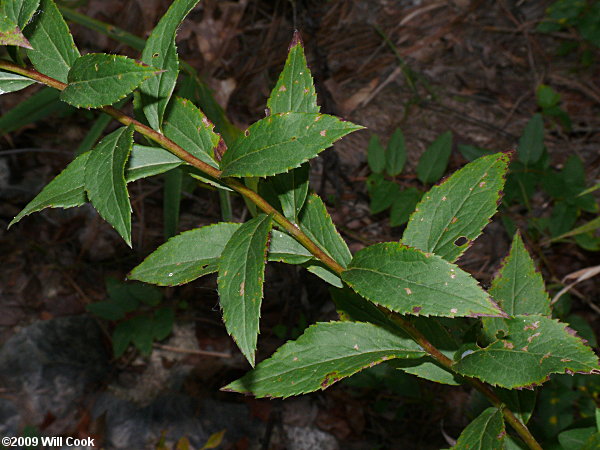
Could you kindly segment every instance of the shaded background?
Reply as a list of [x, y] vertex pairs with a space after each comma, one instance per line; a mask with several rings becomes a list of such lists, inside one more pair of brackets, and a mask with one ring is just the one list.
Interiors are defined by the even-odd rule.
[[[0, 247], [3, 264], [0, 273], [0, 343], [6, 343], [0, 356], [0, 421], [3, 432], [19, 432], [28, 424], [34, 432], [97, 437], [110, 448], [155, 448], [164, 430], [168, 443], [187, 435], [194, 447], [201, 447], [211, 434], [225, 428], [224, 448], [440, 448], [459, 435], [477, 401], [468, 390], [441, 386], [400, 376], [393, 379], [384, 371], [360, 379], [353, 388], [342, 382], [326, 391], [291, 400], [256, 400], [218, 391], [221, 386], [243, 374], [249, 368], [226, 333], [220, 317], [215, 277], [206, 277], [179, 288], [164, 290], [167, 301], [188, 306], [179, 310], [173, 336], [146, 359], [131, 350], [118, 360], [111, 359], [110, 324], [85, 316], [85, 305], [106, 298], [106, 278], [120, 279], [163, 241], [161, 177], [138, 181], [129, 186], [133, 209], [133, 252], [90, 206], [68, 210], [47, 210], [29, 217], [7, 232], [6, 225], [38, 191], [68, 163], [97, 113], [87, 111], [71, 114], [64, 110], [0, 137]], [[242, 129], [263, 117], [267, 98], [284, 62], [294, 28], [301, 31], [323, 112], [338, 115], [369, 128], [345, 138], [311, 164], [313, 187], [327, 202], [330, 213], [353, 252], [372, 243], [399, 239], [403, 228], [390, 226], [387, 213], [371, 215], [365, 181], [370, 172], [366, 163], [366, 146], [372, 132], [385, 142], [398, 126], [404, 131], [408, 152], [407, 168], [397, 180], [402, 187], [421, 186], [414, 172], [420, 154], [444, 131], [452, 131], [455, 145], [468, 144], [498, 151], [514, 149], [528, 120], [539, 110], [535, 91], [544, 83], [561, 95], [561, 106], [573, 122], [570, 130], [547, 120], [545, 141], [553, 167], [560, 168], [572, 153], [583, 159], [589, 186], [598, 182], [600, 167], [600, 96], [598, 50], [571, 27], [545, 35], [535, 30], [550, 2], [542, 1], [416, 1], [360, 0], [312, 1], [202, 0], [180, 27], [177, 42], [181, 57], [199, 71], [232, 121]], [[261, 360], [311, 322], [336, 318], [325, 283], [307, 272], [280, 264], [268, 265], [257, 360]], [[93, 0], [65, 3], [90, 16], [146, 38], [171, 2], [162, 0]], [[549, 285], [559, 288], [565, 274], [599, 263], [598, 254], [568, 243], [548, 246], [526, 239]], [[487, 287], [508, 249], [511, 238], [497, 218], [459, 263]], [[220, 220], [218, 194], [199, 188], [183, 193], [180, 232]], [[75, 24], [71, 28], [80, 52], [120, 53], [139, 58], [139, 53], [112, 39]], [[593, 279], [578, 285], [573, 295], [573, 311], [599, 330], [598, 282]], [[550, 215], [550, 201], [540, 192], [532, 197], [531, 210], [517, 204], [505, 213], [526, 231], [528, 216], [543, 217]], [[34, 86], [0, 99], [2, 115], [38, 89]], [[234, 217], [237, 222], [248, 215], [240, 198], [234, 198]], [[453, 171], [467, 162], [455, 147], [449, 163]], [[198, 354], [202, 350], [217, 352], [217, 357]]]

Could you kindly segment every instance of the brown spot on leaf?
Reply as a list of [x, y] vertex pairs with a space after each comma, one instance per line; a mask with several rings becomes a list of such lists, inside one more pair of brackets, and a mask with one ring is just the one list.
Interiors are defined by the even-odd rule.
[[245, 282], [242, 282], [240, 285], [240, 291], [239, 289], [240, 296], [244, 296], [245, 290]]
[[530, 330], [534, 330], [538, 328], [539, 328], [540, 322], [541, 321], [536, 321], [532, 323], [528, 325], [527, 325], [524, 327], [524, 331]]
[[423, 307], [418, 306], [414, 306], [412, 309], [412, 311], [414, 314], [418, 314], [422, 308]]
[[215, 159], [219, 162], [221, 161], [223, 156], [227, 150], [227, 146], [225, 142], [222, 137], [221, 137], [216, 148], [214, 149], [214, 153]]
[[340, 377], [339, 376], [339, 372], [335, 371], [326, 375], [322, 382], [320, 383], [322, 389], [324, 389], [330, 386], [336, 382], [339, 381]]

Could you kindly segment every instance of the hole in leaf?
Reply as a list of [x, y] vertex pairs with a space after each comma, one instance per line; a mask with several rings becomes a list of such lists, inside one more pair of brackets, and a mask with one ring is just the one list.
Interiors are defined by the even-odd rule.
[[466, 237], [462, 236], [455, 240], [454, 245], [458, 246], [459, 247], [465, 245], [468, 241], [468, 239]]

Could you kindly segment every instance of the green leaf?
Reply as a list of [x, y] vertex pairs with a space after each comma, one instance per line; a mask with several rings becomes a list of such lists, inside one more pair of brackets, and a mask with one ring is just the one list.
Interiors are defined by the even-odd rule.
[[232, 176], [269, 176], [284, 172], [299, 166], [330, 146], [336, 141], [347, 134], [362, 128], [349, 122], [345, 122], [333, 116], [321, 114], [297, 113], [293, 112], [271, 115], [251, 125], [246, 131], [225, 153], [221, 162], [223, 177]]
[[569, 237], [574, 236], [596, 230], [596, 229], [600, 228], [600, 217], [596, 217], [596, 218], [557, 237], [555, 237], [549, 242], [553, 242]]
[[576, 314], [571, 314], [565, 318], [564, 322], [568, 323], [570, 327], [576, 331], [578, 335], [587, 341], [587, 345], [594, 348], [598, 346], [598, 343], [596, 338], [594, 329], [590, 325], [584, 318]]
[[157, 340], [163, 340], [171, 334], [175, 317], [175, 311], [170, 307], [165, 307], [157, 309], [154, 313], [153, 322], [153, 338]]
[[451, 449], [456, 450], [504, 450], [503, 441], [506, 434], [504, 422], [501, 410], [491, 406], [484, 411], [464, 429], [457, 441], [456, 445]]
[[422, 196], [422, 193], [415, 188], [411, 187], [400, 191], [396, 196], [393, 202], [390, 214], [390, 225], [393, 227], [402, 225], [409, 220], [411, 213], [413, 213], [418, 203]]
[[191, 67], [185, 65], [183, 60], [182, 65], [191, 75], [184, 75], [178, 91], [181, 97], [193, 100], [215, 126], [215, 130], [222, 136], [227, 145], [231, 145], [241, 132], [238, 128], [229, 121], [223, 109], [215, 99], [214, 94], [211, 90]]
[[0, 70], [0, 95], [7, 93], [18, 91], [34, 83], [35, 81], [23, 76], [13, 73]]
[[9, 224], [8, 228], [18, 222], [25, 216], [49, 207], [52, 208], [68, 208], [82, 205], [86, 202], [85, 185], [85, 168], [90, 152], [81, 155], [71, 162], [65, 169], [43, 188], [41, 192], [32, 200], [26, 206]]
[[412, 375], [437, 383], [455, 386], [461, 385], [461, 378], [450, 372], [444, 368], [438, 365], [435, 361], [428, 357], [425, 357], [413, 360], [401, 361], [395, 364], [396, 368]]
[[298, 223], [298, 216], [306, 200], [309, 187], [309, 177], [310, 167], [309, 163], [304, 163], [303, 165], [286, 173], [282, 173], [268, 178], [265, 183], [272, 189], [280, 203], [285, 217], [295, 223]]
[[563, 201], [557, 201], [554, 205], [548, 224], [548, 228], [552, 236], [554, 237], [566, 234], [574, 226], [577, 219], [577, 207], [574, 206]]
[[126, 175], [126, 179], [128, 183], [139, 179], [148, 177], [166, 172], [185, 163], [176, 156], [161, 148], [145, 146], [134, 144], [128, 162]]
[[520, 390], [508, 390], [500, 388], [496, 388], [495, 391], [498, 396], [508, 407], [515, 415], [520, 420], [525, 424], [527, 424], [532, 415], [534, 409], [536, 405], [536, 400], [537, 394], [535, 390], [524, 389]]
[[223, 390], [254, 394], [257, 397], [286, 397], [325, 389], [341, 379], [386, 360], [394, 358], [411, 358], [423, 356], [424, 352], [415, 342], [369, 323], [349, 322], [330, 322], [313, 324], [295, 341], [291, 341], [281, 346], [272, 357], [262, 362], [253, 370], [240, 379], [229, 384]]
[[438, 181], [444, 173], [447, 167], [452, 147], [452, 133], [448, 131], [439, 136], [425, 151], [422, 155], [417, 166], [417, 176], [420, 181], [424, 183], [432, 183]]
[[328, 213], [324, 203], [319, 196], [315, 194], [311, 194], [308, 198], [299, 218], [299, 225], [302, 231], [306, 234], [326, 253], [344, 267], [350, 262], [352, 256], [344, 240], [339, 234]]
[[382, 178], [380, 181], [374, 183], [369, 186], [370, 203], [371, 213], [373, 214], [377, 214], [385, 210], [391, 206], [400, 194], [399, 186], [393, 182]]
[[2, 0], [2, 8], [7, 17], [15, 23], [22, 30], [28, 23], [39, 6], [40, 0]]
[[313, 258], [313, 255], [308, 250], [289, 235], [277, 230], [273, 230], [271, 233], [268, 260], [282, 262], [289, 264], [301, 264]]
[[134, 345], [144, 356], [148, 356], [152, 351], [152, 347], [154, 335], [154, 322], [152, 318], [140, 315], [132, 318], [122, 323], [127, 323], [131, 334], [131, 340]]
[[60, 91], [50, 88], [44, 87], [30, 97], [20, 103], [0, 116], [0, 133], [7, 134], [29, 124], [55, 113], [66, 113], [74, 111], [72, 107], [64, 103], [59, 100]]
[[95, 108], [112, 104], [128, 95], [146, 79], [156, 74], [156, 69], [144, 65], [124, 56], [98, 53], [90, 53], [76, 59], [68, 73], [68, 86], [61, 92], [60, 99], [76, 107]]
[[402, 239], [402, 243], [428, 252], [432, 252], [450, 261], [455, 261], [468, 247], [471, 241], [478, 236], [496, 211], [510, 155], [499, 153], [478, 159], [455, 173], [441, 184], [432, 188], [419, 203], [415, 212], [410, 219]]
[[600, 432], [596, 432], [587, 439], [584, 443], [580, 450], [597, 450], [600, 446]]
[[227, 223], [223, 222], [184, 232], [170, 239], [152, 253], [128, 275], [129, 279], [137, 280], [162, 286], [174, 286], [190, 282], [204, 275], [216, 272], [218, 268], [218, 262], [225, 246], [234, 233], [241, 225], [236, 223]]
[[67, 25], [53, 0], [40, 0], [40, 13], [35, 16], [33, 22], [27, 26], [26, 34], [33, 49], [27, 51], [27, 55], [36, 69], [42, 73], [63, 82], [67, 82], [67, 75], [73, 63], [80, 55], [75, 45]]
[[33, 48], [30, 43], [22, 33], [16, 22], [10, 19], [3, 10], [5, 8], [0, 8], [0, 45], [10, 45], [22, 47], [29, 49]]
[[376, 306], [347, 287], [340, 289], [330, 288], [330, 292], [340, 318], [345, 321], [368, 322], [376, 325], [380, 327], [387, 328], [396, 332], [404, 333], [386, 316], [387, 315]]
[[106, 320], [116, 321], [123, 318], [126, 312], [119, 303], [112, 301], [100, 301], [85, 305], [85, 309], [95, 315]]
[[460, 374], [478, 378], [488, 383], [510, 389], [543, 383], [551, 373], [600, 373], [598, 359], [590, 348], [585, 346], [579, 337], [572, 334], [565, 324], [541, 315], [520, 316], [503, 320], [504, 337], [484, 348], [466, 355], [453, 366]]
[[369, 167], [373, 173], [381, 173], [384, 171], [386, 164], [386, 150], [381, 144], [377, 135], [371, 135], [368, 146], [367, 153], [367, 159]]
[[145, 81], [140, 88], [143, 110], [148, 122], [153, 129], [160, 131], [166, 108], [175, 87], [178, 75], [178, 69], [179, 65], [175, 40], [177, 30], [183, 20], [200, 0], [175, 0], [154, 29], [147, 40], [142, 55], [142, 62], [163, 71], [156, 76]]
[[214, 126], [198, 108], [191, 101], [176, 96], [174, 100], [170, 103], [164, 118], [163, 129], [165, 135], [187, 151], [204, 162], [216, 168], [218, 165], [214, 158], [213, 149], [217, 147], [220, 137], [213, 130]]
[[550, 108], [557, 106], [560, 101], [560, 95], [556, 92], [548, 85], [540, 84], [536, 91], [537, 102], [539, 106], [543, 109]]
[[401, 173], [404, 167], [407, 157], [404, 137], [402, 132], [398, 127], [391, 137], [388, 143], [386, 155], [386, 172], [391, 176], [395, 176]]
[[120, 323], [116, 326], [113, 332], [112, 337], [112, 342], [113, 352], [116, 359], [123, 355], [126, 350], [131, 342], [132, 342], [134, 330], [130, 326], [130, 321], [128, 320]]
[[304, 264], [303, 265], [307, 270], [331, 285], [338, 288], [342, 288], [343, 284], [341, 278], [335, 273], [329, 269], [329, 268], [319, 261], [311, 261]]
[[585, 428], [581, 428], [573, 429], [561, 432], [558, 436], [558, 440], [564, 449], [573, 450], [581, 450], [584, 446], [587, 440], [593, 436], [596, 432], [596, 427], [587, 427]]
[[284, 68], [280, 75], [277, 83], [273, 89], [267, 102], [267, 105], [271, 114], [291, 112], [318, 113], [319, 108], [316, 102], [316, 94], [311, 73], [307, 65], [302, 43], [298, 32], [296, 31], [293, 38]]
[[404, 246], [398, 243], [390, 242], [369, 246], [357, 252], [346, 270], [342, 274], [342, 279], [358, 293], [373, 302], [396, 312], [428, 316], [461, 317], [496, 316], [504, 314], [491, 300], [470, 275], [459, 268], [436, 255], [423, 253], [416, 249]]
[[509, 254], [503, 263], [498, 275], [493, 280], [489, 293], [506, 313], [512, 316], [522, 314], [539, 314], [547, 316], [551, 316], [550, 300], [545, 288], [543, 279], [526, 249], [520, 234], [516, 232]]
[[108, 135], [90, 152], [85, 171], [85, 187], [89, 200], [101, 216], [115, 228], [129, 246], [131, 246], [131, 208], [124, 173], [125, 167], [133, 142], [133, 126], [120, 128]]
[[221, 306], [223, 310], [223, 318], [228, 332], [234, 339], [247, 360], [254, 366], [256, 345], [259, 331], [260, 308], [263, 294], [263, 285], [267, 246], [267, 241], [272, 225], [272, 216], [261, 214], [245, 223], [236, 230], [223, 250], [219, 264], [218, 289]]
[[527, 165], [535, 164], [541, 158], [544, 148], [544, 125], [542, 117], [539, 113], [534, 115], [527, 124], [519, 141], [517, 150], [520, 161]]

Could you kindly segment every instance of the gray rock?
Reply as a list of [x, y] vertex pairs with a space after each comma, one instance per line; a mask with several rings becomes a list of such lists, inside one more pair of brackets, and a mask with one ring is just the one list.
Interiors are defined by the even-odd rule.
[[85, 316], [74, 316], [37, 322], [22, 329], [6, 341], [0, 350], [0, 384], [6, 388], [5, 398], [9, 400], [0, 405], [0, 414], [3, 418], [6, 434], [13, 435], [18, 431], [15, 424], [27, 424], [38, 425], [49, 414], [60, 420], [77, 414], [77, 409], [89, 387], [103, 379], [107, 372], [109, 356], [105, 350], [100, 328], [94, 320]]

